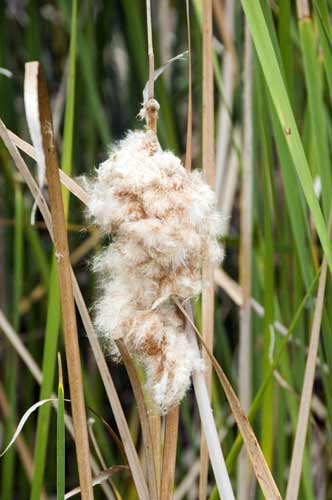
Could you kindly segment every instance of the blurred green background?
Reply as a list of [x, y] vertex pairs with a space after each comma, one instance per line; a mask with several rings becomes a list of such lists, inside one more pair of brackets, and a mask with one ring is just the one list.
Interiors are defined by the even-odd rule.
[[[282, 496], [285, 492], [306, 362], [316, 292], [310, 288], [323, 257], [312, 214], [296, 172], [305, 167], [296, 163], [277, 115], [286, 108], [275, 106], [280, 85], [269, 82], [271, 53], [275, 59], [294, 114], [321, 208], [326, 222], [331, 203], [331, 152], [332, 56], [330, 2], [323, 0], [311, 2], [310, 16], [302, 19], [291, 0], [258, 1], [252, 2], [263, 15], [250, 23], [250, 30], [256, 30], [252, 60], [253, 82], [253, 155], [252, 265], [252, 296], [265, 310], [264, 316], [252, 312], [250, 357], [247, 361], [253, 398], [269, 371], [273, 357], [287, 328], [297, 319], [292, 338], [279, 363], [275, 377], [261, 398], [253, 425]], [[95, 166], [106, 157], [110, 145], [122, 137], [126, 130], [144, 126], [137, 118], [148, 73], [145, 1], [141, 0], [78, 1], [77, 18], [72, 16], [73, 1], [63, 0], [48, 2], [29, 0], [0, 1], [0, 67], [11, 72], [10, 78], [0, 72], [0, 117], [8, 128], [30, 143], [23, 102], [24, 63], [38, 59], [44, 68], [52, 101], [54, 122], [62, 165], [73, 176], [92, 174]], [[42, 370], [45, 378], [43, 392], [4, 335], [0, 331], [0, 448], [8, 442], [20, 417], [32, 404], [57, 390], [56, 351], [64, 352], [62, 334], [58, 336], [60, 317], [56, 278], [52, 269], [52, 245], [38, 211], [34, 227], [29, 223], [33, 201], [1, 141], [0, 150], [0, 308]], [[240, 283], [239, 261], [242, 238], [240, 206], [243, 188], [242, 175], [247, 159], [243, 152], [243, 138], [246, 133], [243, 93], [247, 76], [244, 72], [244, 44], [245, 18], [239, 0], [214, 1], [215, 136], [219, 205], [227, 219], [224, 270], [235, 282]], [[331, 455], [332, 383], [331, 279], [328, 275], [318, 359], [299, 499], [332, 499]], [[0, 499], [40, 498], [41, 484], [51, 499], [56, 493], [56, 412], [46, 406], [30, 418], [22, 434], [31, 464], [35, 460], [35, 472], [29, 472], [15, 446], [0, 461]], [[188, 100], [188, 59], [174, 62], [156, 82], [155, 95], [161, 106], [158, 128], [161, 145], [185, 158]], [[82, 326], [78, 318], [87, 405], [96, 412], [92, 429], [107, 467], [124, 462], [122, 456], [101, 416], [116, 430], [112, 413]], [[85, 222], [82, 204], [71, 196], [68, 213], [69, 240], [76, 275], [89, 308], [99, 290], [89, 264], [94, 253], [106, 243]], [[242, 367], [238, 363], [239, 335], [239, 309], [226, 286], [216, 288], [214, 353], [236, 390]], [[187, 49], [186, 5], [184, 1], [156, 0], [151, 3], [156, 67]], [[197, 499], [197, 461], [199, 454], [199, 418], [191, 392], [182, 402], [176, 473], [177, 486], [192, 472], [191, 485], [180, 498]], [[201, 1], [190, 2], [193, 86], [193, 168], [201, 168], [202, 56]], [[230, 452], [238, 431], [219, 383], [214, 379], [212, 402], [225, 456]], [[136, 407], [124, 367], [108, 362], [138, 448], [141, 440]], [[66, 437], [66, 491], [78, 485], [73, 442]], [[113, 480], [123, 499], [136, 498], [129, 473], [119, 472]], [[76, 61], [75, 87], [67, 87], [68, 73]], [[258, 28], [263, 21], [271, 43], [271, 52]], [[70, 41], [77, 31], [77, 45], [69, 54]], [[254, 482], [248, 498], [260, 498]], [[296, 313], [307, 291], [309, 295], [297, 318]], [[106, 498], [99, 485], [95, 490], [96, 498]], [[35, 162], [25, 158], [32, 172], [36, 174]], [[212, 492], [214, 481], [211, 471], [208, 492]], [[200, 301], [194, 305], [199, 323]], [[65, 373], [65, 397], [69, 396]], [[234, 485], [237, 471], [233, 466]]]

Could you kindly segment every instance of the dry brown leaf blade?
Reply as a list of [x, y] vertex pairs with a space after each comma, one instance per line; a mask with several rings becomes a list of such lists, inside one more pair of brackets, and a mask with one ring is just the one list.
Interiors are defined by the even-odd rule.
[[52, 118], [46, 83], [40, 64], [36, 62], [26, 63], [25, 80], [25, 90], [31, 95], [35, 95], [38, 106], [40, 125], [42, 147], [45, 161], [54, 238], [60, 294], [62, 318], [69, 383], [71, 397], [77, 461], [82, 498], [88, 500], [93, 499], [91, 470], [89, 458], [90, 456], [84, 398], [83, 386], [75, 309], [70, 269], [71, 269], [64, 211], [59, 173], [59, 167], [52, 122]]
[[182, 305], [177, 300], [176, 304], [182, 312], [193, 329], [193, 333], [197, 335], [211, 361], [221, 383], [235, 419], [239, 428], [251, 461], [256, 477], [267, 500], [281, 500], [281, 496], [279, 492], [255, 435], [249, 422], [233, 389], [219, 363], [211, 352], [201, 334], [188, 314]]

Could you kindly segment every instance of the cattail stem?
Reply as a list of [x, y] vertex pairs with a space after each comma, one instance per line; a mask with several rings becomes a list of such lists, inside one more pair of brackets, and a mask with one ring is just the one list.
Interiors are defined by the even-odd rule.
[[[214, 87], [213, 64], [212, 58], [213, 50], [213, 25], [212, 0], [203, 0], [203, 27], [202, 31], [203, 39], [203, 79], [202, 102], [202, 156], [203, 170], [205, 179], [213, 190], [215, 181], [214, 135]], [[210, 284], [202, 290], [202, 322], [203, 336], [209, 347], [213, 351], [214, 323], [214, 293], [213, 270], [210, 262], [205, 262], [203, 269], [203, 281]], [[208, 463], [208, 452], [204, 436], [202, 436], [200, 454], [201, 466], [199, 488], [199, 500], [205, 500], [207, 493]], [[207, 389], [211, 394], [212, 367], [210, 361], [204, 351], [203, 356], [207, 367], [206, 373]]]
[[[241, 242], [239, 263], [240, 273], [240, 280], [243, 292], [243, 303], [240, 310], [239, 366], [239, 395], [242, 406], [245, 411], [249, 411], [252, 390], [251, 383], [251, 301], [252, 269], [252, 217], [253, 205], [252, 201], [253, 181], [253, 142], [252, 99], [252, 43], [249, 28], [246, 22], [245, 31], [244, 78], [244, 159], [242, 171], [241, 227]], [[248, 458], [246, 453], [243, 449], [238, 464], [238, 498], [243, 500], [247, 498], [251, 477]]]
[[149, 77], [148, 96], [149, 100], [154, 98], [154, 52], [153, 47], [152, 30], [151, 7], [150, 0], [146, 0], [147, 25], [148, 41], [148, 47], [149, 69]]
[[155, 133], [157, 132], [157, 128], [158, 112], [160, 108], [159, 104], [155, 99], [151, 98], [146, 102], [144, 106], [145, 108], [146, 126], [147, 130], [151, 131]]
[[309, 1], [307, 0], [297, 0], [296, 3], [297, 8], [297, 12], [298, 20], [302, 20], [310, 17], [310, 12]]
[[151, 498], [158, 498], [158, 483], [156, 477], [156, 471], [155, 462], [153, 454], [153, 444], [147, 411], [144, 399], [143, 391], [136, 370], [135, 366], [124, 342], [122, 339], [117, 339], [117, 346], [121, 354], [122, 359], [124, 363], [132, 386], [136, 401], [141, 424], [142, 433], [144, 448], [147, 470], [147, 476]]
[[[217, 430], [211, 407], [209, 393], [208, 395], [207, 385], [204, 373], [200, 371], [194, 371], [192, 377], [193, 384], [197, 403], [200, 415], [201, 423], [212, 467], [220, 496], [224, 500], [233, 500], [235, 499], [231, 483], [220, 444]], [[186, 326], [188, 337], [197, 350], [199, 350], [196, 339], [196, 335], [189, 321]], [[191, 305], [187, 303], [185, 310], [189, 317], [193, 318]]]
[[190, 171], [191, 170], [192, 156], [192, 73], [191, 50], [191, 41], [190, 18], [190, 13], [189, 0], [186, 0], [186, 6], [187, 28], [188, 50], [188, 102], [187, 125], [187, 132], [186, 151], [185, 164], [186, 168]]
[[180, 407], [177, 405], [169, 411], [166, 417], [165, 426], [165, 434], [163, 456], [163, 461], [161, 483], [161, 491], [160, 500], [166, 500], [172, 498], [174, 486], [176, 455], [178, 433], [179, 415]]

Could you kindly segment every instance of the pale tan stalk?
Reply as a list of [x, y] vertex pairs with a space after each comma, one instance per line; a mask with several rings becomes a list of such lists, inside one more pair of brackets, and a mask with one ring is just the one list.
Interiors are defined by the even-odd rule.
[[[327, 258], [324, 256], [319, 282], [310, 340], [302, 390], [298, 419], [293, 449], [286, 494], [286, 500], [296, 500], [298, 497], [303, 459], [309, 420], [313, 387], [315, 374], [320, 333], [323, 312], [327, 275]], [[332, 218], [332, 208], [329, 215], [328, 233], [330, 237]]]
[[[212, 59], [213, 50], [212, 13], [212, 0], [203, 0], [203, 67], [202, 124], [203, 128], [202, 133], [202, 161], [205, 178], [212, 188], [214, 188], [215, 178], [214, 151], [214, 96], [213, 62]], [[203, 277], [204, 281], [210, 284], [203, 289], [202, 296], [202, 321], [203, 335], [206, 342], [210, 349], [213, 350], [214, 323], [214, 291], [213, 268], [208, 262], [204, 267], [203, 272]], [[200, 455], [201, 463], [200, 472], [199, 495], [199, 500], [205, 500], [207, 495], [208, 464], [209, 464], [207, 444], [202, 432]], [[207, 367], [206, 374], [206, 378], [209, 395], [211, 392], [212, 366], [205, 352], [203, 354]]]
[[164, 441], [163, 458], [161, 484], [161, 492], [160, 496], [161, 500], [169, 500], [173, 497], [175, 473], [176, 455], [178, 434], [179, 414], [180, 407], [176, 406], [169, 411], [165, 420], [165, 432]]
[[103, 456], [99, 446], [94, 432], [93, 426], [95, 422], [94, 418], [89, 418], [88, 421], [88, 426], [89, 436], [95, 452], [101, 465], [103, 469], [106, 469], [107, 467], [106, 463]]
[[[234, 0], [225, 0], [227, 1], [223, 3], [218, 0], [213, 0], [213, 6], [216, 25], [225, 47], [225, 49], [231, 53], [234, 60], [233, 73], [234, 71], [234, 79], [236, 79], [238, 71], [238, 61], [234, 43], [234, 25], [233, 20], [230, 16], [233, 11], [232, 17], [234, 16]], [[229, 3], [229, 1], [233, 2], [232, 7]]]
[[223, 38], [224, 46], [222, 70], [223, 93], [220, 99], [217, 126], [216, 165], [216, 176], [215, 185], [218, 207], [220, 207], [226, 192], [225, 178], [228, 170], [228, 164], [227, 160], [230, 141], [232, 130], [232, 115], [233, 97], [236, 78], [237, 66], [237, 62], [236, 53], [234, 47], [234, 0], [226, 0], [224, 8], [222, 6], [220, 1], [213, 1], [216, 23]]
[[160, 495], [161, 482], [162, 470], [162, 433], [161, 418], [152, 407], [149, 417], [149, 423], [151, 431], [153, 447], [153, 451], [155, 467], [158, 492], [158, 499]]
[[240, 140], [240, 132], [238, 128], [235, 128], [233, 134], [233, 140], [234, 144], [232, 144], [227, 160], [227, 169], [225, 173], [223, 184], [223, 195], [219, 202], [218, 207], [224, 219], [223, 233], [226, 237], [229, 233], [232, 212], [234, 207], [235, 198], [239, 181], [240, 162], [238, 152]]
[[310, 12], [309, 1], [307, 0], [296, 0], [297, 12], [297, 14], [298, 20], [302, 20], [306, 18], [310, 17]]
[[153, 47], [152, 28], [151, 5], [150, 0], [146, 0], [146, 7], [147, 23], [148, 45], [149, 70], [149, 76], [148, 95], [148, 99], [154, 99], [154, 52]]
[[191, 466], [188, 472], [184, 478], [183, 478], [175, 491], [174, 496], [174, 500], [182, 500], [186, 496], [189, 491], [193, 492], [193, 486], [195, 483], [200, 471], [200, 463], [197, 459]]
[[[239, 376], [239, 398], [245, 413], [249, 411], [252, 390], [251, 377], [251, 307], [252, 265], [252, 217], [253, 161], [253, 146], [252, 95], [252, 42], [247, 22], [245, 26], [244, 57], [244, 137], [242, 171], [241, 206], [241, 221], [240, 256], [239, 260], [240, 280], [243, 301], [240, 310], [240, 327], [238, 368]], [[237, 488], [238, 500], [247, 500], [249, 492], [251, 475], [247, 453], [243, 448], [240, 454], [238, 465]]]
[[[160, 0], [159, 7], [157, 12], [158, 18], [158, 32], [159, 44], [160, 58], [162, 62], [166, 62], [172, 58], [173, 39], [176, 28], [176, 17], [173, 6], [171, 4], [171, 0]], [[163, 74], [163, 78], [166, 83], [168, 87], [170, 86], [171, 68], [166, 68]]]
[[25, 68], [27, 73], [37, 67], [37, 78], [40, 119], [49, 195], [53, 229], [55, 253], [56, 255], [62, 314], [62, 318], [70, 392], [75, 436], [76, 451], [81, 493], [83, 500], [93, 500], [92, 476], [89, 459], [90, 455], [84, 397], [75, 309], [70, 269], [71, 269], [64, 211], [59, 173], [59, 167], [55, 143], [50, 106], [45, 81], [38, 63], [28, 63]]
[[124, 447], [126, 455], [140, 500], [149, 499], [148, 491], [136, 451], [130, 433], [127, 422], [120, 403], [116, 389], [108, 369], [106, 361], [99, 343], [98, 338], [94, 330], [90, 316], [74, 274], [72, 270], [74, 292], [76, 303], [92, 349], [107, 394], [109, 399]]
[[190, 11], [189, 0], [186, 0], [186, 7], [187, 29], [188, 51], [188, 101], [187, 124], [187, 134], [186, 147], [185, 166], [189, 171], [191, 170], [192, 156], [192, 68], [191, 45], [191, 41], [190, 18]]
[[129, 353], [123, 340], [119, 338], [116, 343], [127, 371], [134, 394], [139, 414], [141, 426], [143, 441], [147, 471], [147, 477], [149, 488], [151, 498], [158, 498], [158, 483], [156, 478], [155, 461], [154, 462], [152, 435], [150, 425], [142, 388], [134, 363]]

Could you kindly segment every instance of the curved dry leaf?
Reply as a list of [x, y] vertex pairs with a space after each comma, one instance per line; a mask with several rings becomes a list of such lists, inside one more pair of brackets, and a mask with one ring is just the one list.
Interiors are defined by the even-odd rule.
[[[156, 81], [159, 76], [166, 70], [169, 65], [176, 61], [181, 59], [185, 59], [185, 57], [188, 53], [188, 50], [185, 51], [170, 59], [163, 65], [156, 70], [154, 70], [154, 76], [153, 80]], [[143, 90], [143, 103], [147, 102], [148, 98], [149, 84], [149, 80], [148, 80]]]
[[[24, 98], [25, 112], [28, 126], [34, 149], [37, 168], [37, 176], [39, 188], [42, 189], [44, 185], [45, 181], [46, 168], [45, 163], [45, 157], [43, 147], [43, 143], [41, 127], [38, 91], [38, 87], [36, 84], [36, 80], [38, 76], [39, 66], [35, 63], [28, 63], [25, 65], [24, 88]], [[35, 199], [31, 215], [31, 223], [34, 224], [37, 205], [37, 201]]]
[[0, 68], [0, 75], [6, 76], [7, 78], [11, 78], [13, 77], [13, 73], [9, 70], [5, 68], [1, 67]]
[[[92, 485], [95, 486], [100, 484], [104, 481], [108, 480], [111, 477], [116, 473], [123, 471], [127, 471], [130, 469], [126, 466], [120, 465], [116, 466], [114, 466], [109, 468], [102, 471], [99, 475], [92, 479]], [[76, 495], [78, 495], [81, 491], [80, 487], [77, 487], [66, 493], [64, 498], [65, 500], [71, 498]]]
[[42, 400], [36, 403], [29, 408], [24, 414], [19, 422], [19, 423], [16, 429], [12, 438], [6, 447], [0, 454], [0, 458], [4, 456], [4, 455], [11, 447], [15, 442], [17, 438], [21, 432], [26, 422], [32, 413], [40, 407], [47, 403], [58, 400], [56, 399], [58, 398], [50, 398], [48, 399]]

